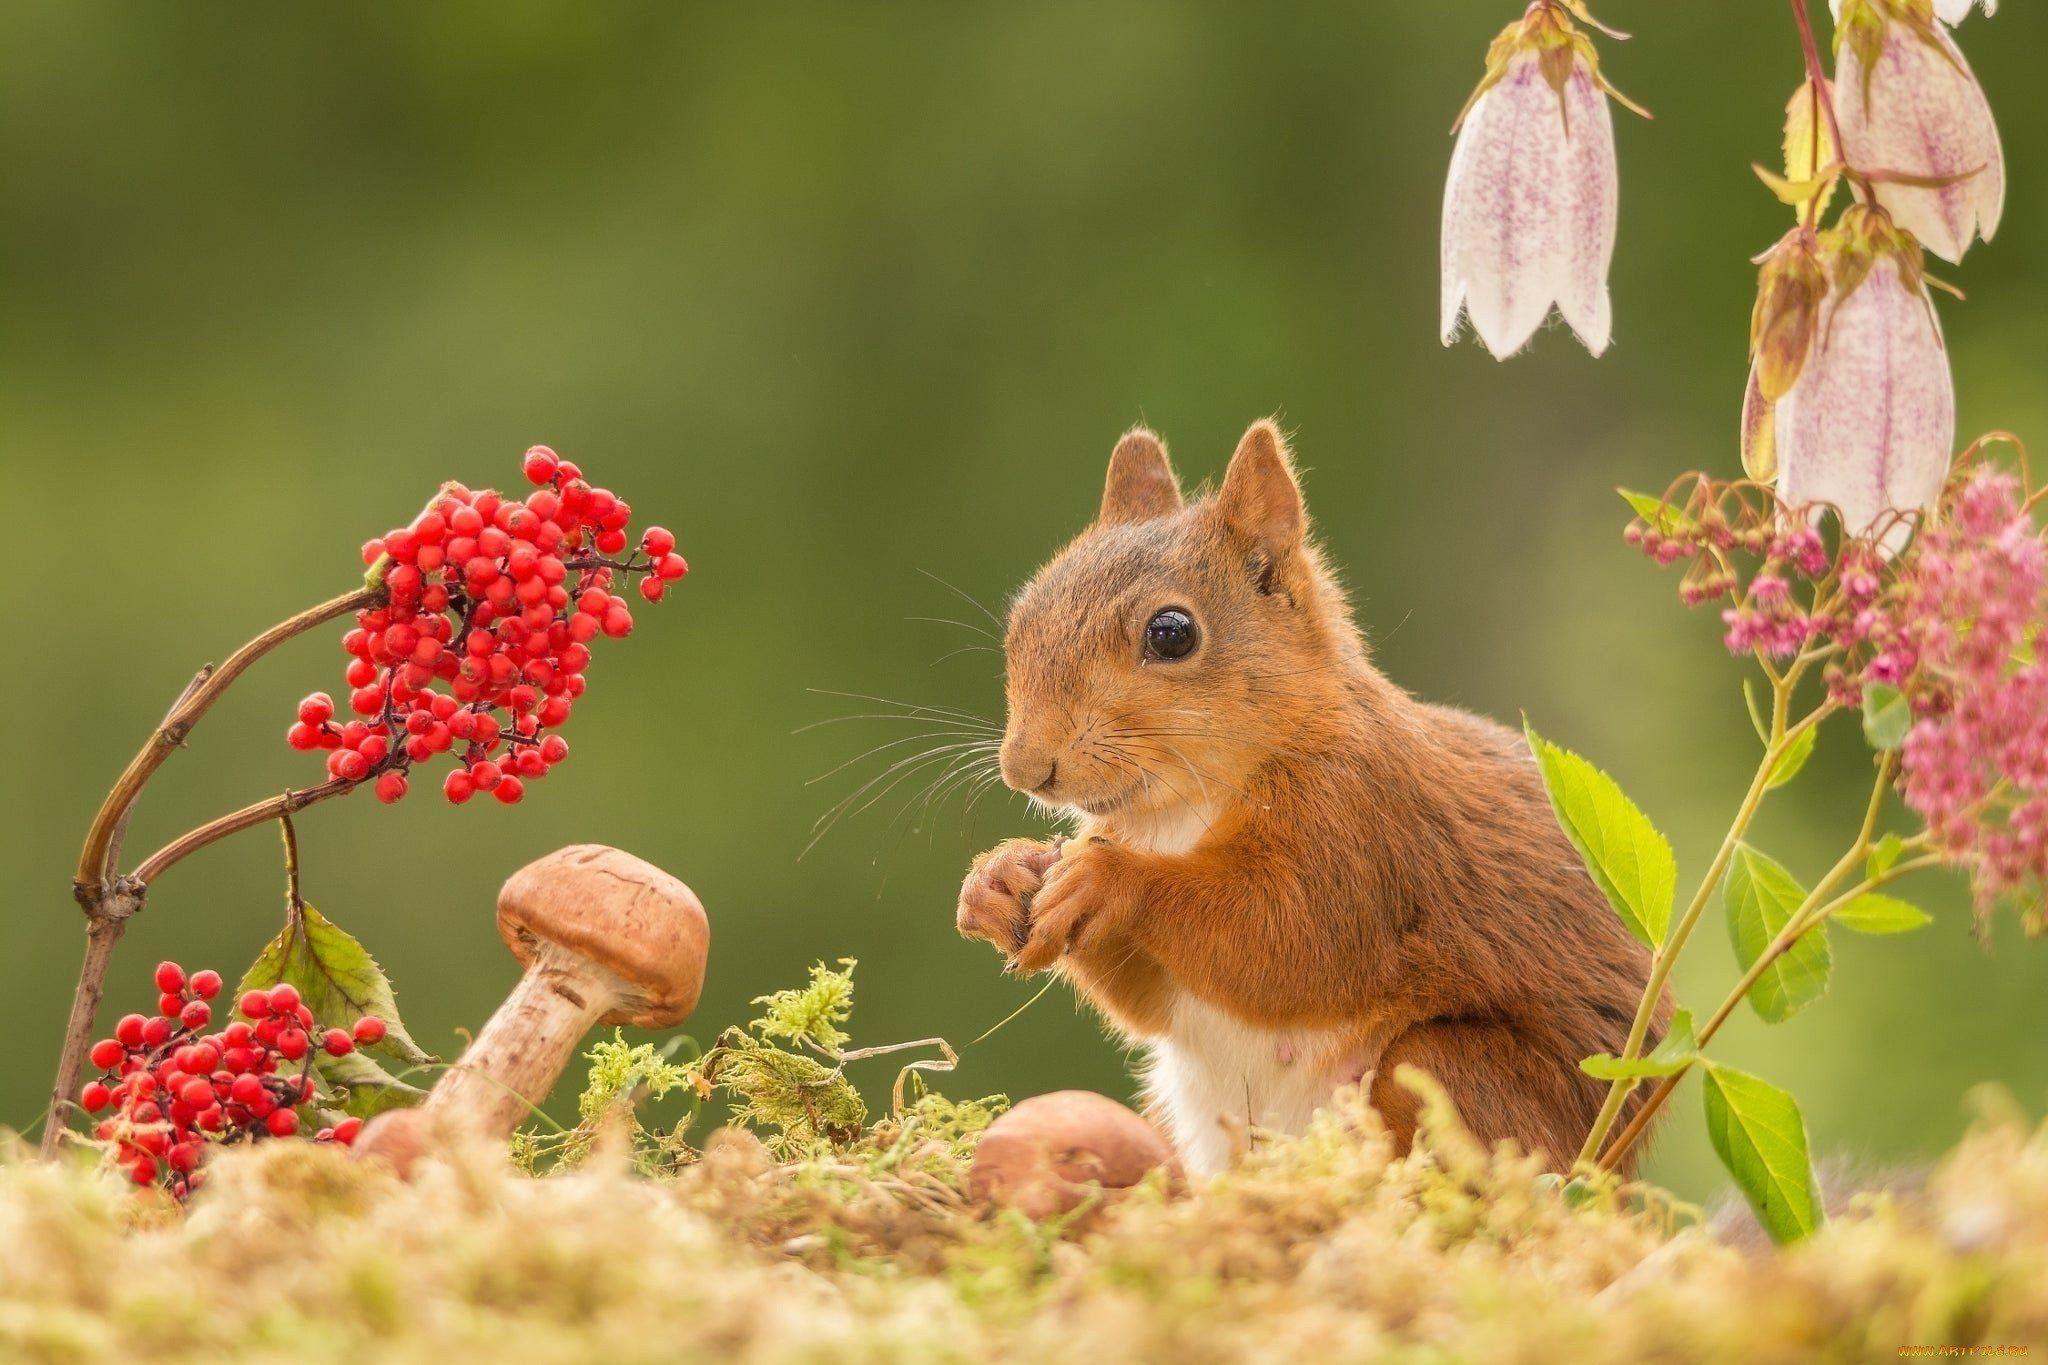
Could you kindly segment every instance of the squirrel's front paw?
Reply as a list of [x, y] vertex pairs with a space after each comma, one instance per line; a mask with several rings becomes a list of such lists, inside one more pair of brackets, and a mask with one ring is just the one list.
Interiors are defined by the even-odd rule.
[[1092, 837], [1069, 844], [1057, 863], [1051, 866], [1029, 908], [1029, 927], [1023, 945], [1015, 951], [1011, 965], [1015, 971], [1034, 972], [1047, 969], [1126, 909], [1124, 869], [1127, 852], [1104, 838]]
[[961, 887], [955, 925], [963, 937], [985, 939], [1007, 954], [1014, 954], [1025, 941], [1029, 910], [1048, 869], [1058, 862], [1065, 839], [1047, 841], [1012, 839], [977, 857]]

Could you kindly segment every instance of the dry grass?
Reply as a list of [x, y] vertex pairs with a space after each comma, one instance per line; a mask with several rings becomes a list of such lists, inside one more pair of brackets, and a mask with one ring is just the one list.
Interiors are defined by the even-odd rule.
[[622, 1153], [600, 1151], [580, 1169], [536, 1180], [483, 1151], [429, 1164], [411, 1186], [323, 1147], [284, 1143], [227, 1158], [188, 1212], [152, 1203], [86, 1166], [39, 1167], [17, 1148], [0, 1167], [0, 1360], [555, 1361], [1121, 1360], [1786, 1361], [1893, 1359], [1900, 1344], [2048, 1344], [2048, 1133], [1988, 1118], [1948, 1157], [1912, 1204], [1866, 1199], [1797, 1251], [1746, 1255], [1722, 1245], [1638, 1190], [1570, 1201], [1510, 1154], [1485, 1154], [1440, 1120], [1424, 1153], [1393, 1163], [1369, 1113], [1330, 1114], [1308, 1137], [1259, 1152], [1234, 1172], [1178, 1197], [1147, 1187], [1058, 1227], [981, 1214], [959, 1199], [957, 1163], [941, 1149], [882, 1171], [871, 1161], [779, 1163], [744, 1133], [715, 1135], [702, 1161], [664, 1179], [633, 1175]]

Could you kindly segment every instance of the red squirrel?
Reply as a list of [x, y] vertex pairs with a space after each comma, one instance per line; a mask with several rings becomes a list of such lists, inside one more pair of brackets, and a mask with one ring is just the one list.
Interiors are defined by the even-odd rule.
[[[1418, 700], [1376, 670], [1343, 591], [1314, 540], [1284, 437], [1270, 420], [1245, 432], [1218, 492], [1186, 503], [1162, 442], [1135, 428], [1114, 447], [1097, 521], [1057, 553], [1013, 601], [1005, 627], [1007, 722], [998, 760], [1005, 784], [1075, 822], [1071, 838], [1006, 841], [975, 860], [958, 899], [957, 929], [998, 945], [1016, 971], [1060, 970], [1115, 1030], [1147, 1050], [1146, 1100], [1192, 1171], [1221, 1169], [1254, 1131], [1298, 1133], [1338, 1086], [1362, 1082], [1400, 1149], [1412, 1141], [1419, 1101], [1393, 1077], [1404, 1062], [1434, 1075], [1480, 1140], [1511, 1139], [1566, 1170], [1589, 1131], [1607, 1089], [1577, 1068], [1588, 1054], [1621, 1051], [1649, 972], [1649, 956], [1607, 905], [1557, 823], [1523, 736], [1484, 717]], [[1667, 993], [1652, 1022], [1660, 1036], [1671, 1012]]]

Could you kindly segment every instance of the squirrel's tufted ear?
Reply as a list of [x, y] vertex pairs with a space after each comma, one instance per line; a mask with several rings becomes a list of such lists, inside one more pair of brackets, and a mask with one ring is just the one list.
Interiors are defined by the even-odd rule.
[[1103, 524], [1143, 521], [1171, 515], [1182, 507], [1182, 496], [1163, 442], [1147, 428], [1135, 427], [1124, 435], [1113, 450], [1098, 519]]
[[1249, 541], [1274, 560], [1298, 547], [1306, 528], [1305, 508], [1284, 439], [1271, 419], [1261, 419], [1246, 431], [1233, 455], [1215, 505], [1218, 516], [1231, 531]]

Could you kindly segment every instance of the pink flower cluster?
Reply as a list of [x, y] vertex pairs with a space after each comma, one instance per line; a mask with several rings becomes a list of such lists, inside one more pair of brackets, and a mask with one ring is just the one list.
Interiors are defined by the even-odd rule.
[[1987, 468], [1962, 483], [1943, 518], [1926, 529], [1882, 604], [1871, 611], [1866, 679], [1896, 687], [1908, 698], [1916, 718], [1902, 748], [1903, 795], [1953, 860], [1970, 867], [1982, 904], [2048, 882], [2048, 661], [2034, 655], [2048, 597], [2048, 556], [2016, 478]]
[[1684, 497], [1672, 496], [1629, 527], [1628, 539], [1659, 564], [1687, 563], [1679, 594], [1688, 606], [1721, 600], [1725, 645], [1735, 654], [1818, 662], [1833, 699], [1850, 708], [1898, 694], [1913, 716], [1900, 750], [1901, 792], [1948, 861], [1971, 874], [1981, 909], [2005, 897], [2034, 897], [2029, 928], [2048, 928], [2048, 742], [2048, 657], [2035, 657], [2048, 630], [2048, 550], [2020, 479], [1995, 467], [1965, 462], [1903, 553], [1889, 553], [1897, 528], [1881, 527], [1831, 547], [1799, 508], [1787, 508], [1756, 485], [1695, 478]]

